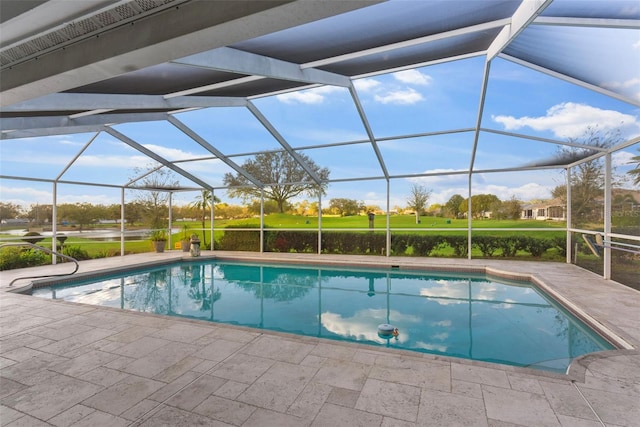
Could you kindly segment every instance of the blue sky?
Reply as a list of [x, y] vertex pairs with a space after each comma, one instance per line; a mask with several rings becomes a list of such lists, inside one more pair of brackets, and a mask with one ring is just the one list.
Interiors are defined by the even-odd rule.
[[[392, 138], [378, 143], [390, 175], [451, 172], [468, 169], [475, 132], [464, 132], [398, 139], [393, 136], [475, 128], [484, 66], [484, 56], [360, 79], [354, 83], [375, 138]], [[640, 135], [640, 110], [634, 106], [501, 59], [492, 62], [481, 127], [531, 136], [563, 140], [580, 137], [587, 126], [596, 126], [603, 131], [619, 129], [626, 139]], [[349, 94], [345, 88], [324, 87], [252, 100], [293, 148], [366, 140], [367, 134]], [[180, 113], [176, 116], [226, 155], [240, 155], [231, 159], [242, 165], [251, 151], [281, 148], [279, 144], [245, 107], [228, 107]], [[5, 140], [0, 144], [0, 165], [3, 175], [56, 178], [95, 134], [72, 135]], [[61, 177], [65, 180], [122, 185], [135, 176], [134, 168], [150, 164], [146, 157], [107, 134], [100, 134]], [[552, 157], [557, 151], [553, 144], [483, 132], [479, 138], [475, 162], [475, 169], [509, 168]], [[551, 189], [564, 181], [560, 169], [533, 172], [487, 173], [473, 176], [474, 193], [492, 193], [504, 200], [514, 196], [522, 200], [549, 198]], [[166, 121], [115, 125], [117, 130], [170, 160], [201, 158], [210, 154]], [[350, 179], [363, 176], [382, 177], [380, 165], [370, 142], [361, 142], [339, 147], [308, 148], [303, 151], [320, 166], [331, 168], [331, 179]], [[467, 195], [467, 174], [391, 180], [390, 207], [406, 205], [410, 186], [417, 182], [433, 192], [429, 203], [444, 203], [455, 193]], [[329, 199], [341, 197], [359, 200], [368, 205], [386, 206], [386, 182], [382, 179], [332, 183], [322, 203], [326, 206]], [[0, 199], [27, 207], [35, 203], [49, 204], [52, 200], [52, 184], [32, 181], [1, 180]], [[108, 204], [120, 202], [120, 189], [60, 184], [58, 188], [58, 203], [86, 202]], [[191, 173], [218, 187], [222, 184], [222, 176], [231, 169], [216, 159], [178, 164]], [[631, 169], [630, 157], [640, 154], [637, 144], [614, 154], [613, 161], [620, 175]], [[634, 80], [609, 84], [625, 85], [640, 100], [640, 81], [639, 77]], [[192, 202], [197, 193], [176, 194], [175, 204]], [[227, 198], [222, 189], [215, 193], [224, 200], [239, 204], [240, 200]], [[637, 56], [640, 51], [640, 41], [629, 48]], [[182, 184], [194, 186], [183, 179]]]

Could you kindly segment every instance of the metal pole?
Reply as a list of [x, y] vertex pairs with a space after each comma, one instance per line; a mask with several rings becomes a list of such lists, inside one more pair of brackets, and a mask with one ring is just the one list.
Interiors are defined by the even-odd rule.
[[172, 198], [173, 192], [169, 192], [169, 197], [168, 204], [169, 202], [168, 229], [168, 249], [171, 250], [172, 248]]
[[318, 240], [317, 244], [318, 250], [318, 254], [322, 254], [322, 241], [321, 243], [322, 235], [322, 195], [320, 190], [318, 193]]
[[[605, 179], [604, 202], [604, 241], [610, 241], [612, 217], [612, 169], [611, 154], [610, 152], [605, 155]], [[607, 280], [611, 279], [612, 259], [612, 254], [611, 245], [604, 245], [604, 256], [603, 277]]]
[[[51, 244], [53, 253], [57, 251], [56, 238], [57, 240], [57, 182], [53, 181], [53, 193], [52, 198], [53, 202], [52, 207], [52, 240]], [[52, 264], [57, 264], [57, 257], [54, 253], [52, 256]]]
[[125, 251], [125, 189], [123, 186], [121, 189], [121, 224], [120, 229], [121, 233], [120, 240], [120, 255], [124, 257]]
[[[210, 218], [211, 218], [210, 225], [210, 243], [210, 250], [214, 251], [214, 229], [215, 199], [214, 190], [212, 187], [211, 192], [211, 197]], [[212, 287], [212, 291], [213, 293], [213, 289]]]
[[572, 228], [572, 205], [571, 200], [572, 196], [571, 187], [571, 169], [570, 167], [566, 169], [566, 202], [566, 222], [567, 226], [566, 233], [566, 263], [572, 263], [572, 235], [569, 229]]
[[260, 216], [260, 253], [264, 253], [264, 190], [265, 189], [261, 188], [261, 195]]
[[390, 255], [391, 238], [390, 225], [390, 182], [391, 181], [387, 180], [386, 203], [386, 256], [389, 257]]

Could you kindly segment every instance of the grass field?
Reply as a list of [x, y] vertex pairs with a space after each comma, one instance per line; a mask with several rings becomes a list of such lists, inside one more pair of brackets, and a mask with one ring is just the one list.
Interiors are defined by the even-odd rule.
[[[551, 238], [565, 236], [565, 222], [528, 220], [504, 220], [485, 219], [472, 221], [472, 236], [489, 235], [497, 236], [524, 235]], [[398, 234], [410, 234], [467, 235], [467, 219], [451, 219], [435, 217], [420, 217], [420, 223], [416, 224], [415, 217], [410, 215], [394, 215], [389, 220], [392, 236]], [[86, 252], [90, 258], [113, 256], [120, 254], [120, 241], [98, 241], [69, 234], [64, 247], [74, 247]], [[317, 230], [319, 220], [315, 217], [307, 217], [285, 214], [271, 214], [264, 217], [265, 228], [272, 229]], [[362, 230], [363, 232], [369, 230], [369, 219], [365, 216], [338, 217], [322, 216], [322, 229], [326, 231], [337, 231], [342, 229], [352, 231]], [[174, 230], [182, 230], [172, 235], [172, 247], [166, 250], [180, 250], [179, 243], [184, 234], [183, 226], [187, 227], [187, 235], [198, 234], [204, 245], [203, 227], [201, 221], [185, 222], [176, 221], [173, 225]], [[256, 229], [260, 224], [259, 218], [229, 220], [215, 220], [214, 225], [216, 230], [214, 236], [216, 240], [220, 239], [227, 227]], [[125, 253], [139, 253], [153, 251], [150, 240], [142, 239], [125, 242]], [[550, 248], [538, 260], [564, 262], [564, 256], [554, 248]], [[582, 263], [589, 269], [597, 270], [601, 261], [588, 254], [581, 254]], [[374, 230], [381, 232], [386, 231], [387, 221], [385, 216], [376, 216], [374, 220]], [[431, 256], [448, 257], [455, 256], [451, 248], [445, 247], [434, 252]], [[2, 241], [18, 241], [18, 237], [0, 231]], [[615, 269], [619, 274], [625, 274], [629, 267], [624, 265], [617, 265]], [[472, 258], [482, 258], [482, 252], [476, 248], [472, 248]], [[51, 238], [45, 238], [39, 244], [47, 248], [51, 248]], [[517, 259], [533, 259], [526, 253], [522, 252], [517, 254]], [[207, 221], [205, 225], [206, 231], [210, 229], [211, 224]], [[95, 229], [109, 228], [104, 226], [96, 226]], [[59, 229], [60, 234], [69, 230]], [[616, 278], [624, 283], [628, 280]], [[209, 237], [205, 240], [210, 243]], [[632, 271], [631, 278], [635, 277]]]
[[[390, 217], [390, 227], [393, 233], [427, 232], [436, 229], [438, 234], [467, 234], [466, 228], [468, 224], [467, 219], [451, 219], [436, 217], [420, 217], [420, 223], [416, 224], [415, 217], [411, 215], [395, 215]], [[502, 220], [484, 219], [472, 221], [473, 235], [499, 235], [522, 234], [522, 231], [509, 231], [510, 228], [548, 228], [550, 232], [531, 231], [531, 233], [542, 234], [547, 237], [564, 235], [564, 222], [527, 220]], [[264, 217], [264, 223], [267, 228], [300, 229], [306, 229], [313, 230], [318, 228], [318, 218], [284, 214], [271, 214]], [[90, 256], [111, 256], [120, 250], [120, 241], [111, 242], [99, 241], [80, 237], [76, 235], [70, 235], [66, 241], [64, 246], [78, 246], [87, 251]], [[322, 216], [322, 230], [341, 229], [369, 229], [369, 219], [365, 216], [356, 216], [340, 217]], [[215, 229], [220, 229], [228, 227], [259, 227], [260, 222], [259, 218], [230, 220], [214, 220]], [[130, 253], [148, 252], [152, 250], [150, 242], [146, 240], [125, 241], [125, 252]], [[188, 228], [188, 234], [197, 233], [203, 241], [202, 225], [201, 221], [185, 222], [176, 221], [173, 225], [174, 229], [181, 229], [185, 224]], [[374, 220], [374, 229], [382, 231], [386, 229], [386, 216], [376, 216]], [[181, 231], [172, 235], [172, 241], [178, 243], [184, 233]], [[51, 248], [51, 238], [46, 238], [39, 244]], [[11, 238], [15, 241], [17, 237], [0, 233], [0, 237], [5, 241]], [[216, 241], [223, 233], [223, 229], [215, 233]], [[208, 220], [205, 224], [206, 231], [210, 229], [211, 224]], [[482, 231], [482, 229], [501, 229], [498, 231]], [[59, 233], [64, 233], [65, 229], [60, 229]], [[102, 226], [95, 229], [103, 229], [106, 227]]]

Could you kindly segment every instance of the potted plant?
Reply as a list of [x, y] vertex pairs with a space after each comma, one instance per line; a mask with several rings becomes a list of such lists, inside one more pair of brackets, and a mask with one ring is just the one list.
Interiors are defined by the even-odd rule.
[[167, 240], [167, 233], [163, 230], [153, 230], [150, 236], [151, 241], [155, 251], [159, 253], [164, 252]]
[[188, 234], [189, 229], [187, 225], [186, 224], [182, 226], [181, 247], [182, 251], [185, 252], [189, 252], [191, 243], [190, 241], [189, 232]]

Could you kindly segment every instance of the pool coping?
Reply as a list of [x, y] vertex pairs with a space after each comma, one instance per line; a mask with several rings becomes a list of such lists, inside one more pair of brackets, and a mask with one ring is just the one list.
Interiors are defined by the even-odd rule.
[[[572, 301], [534, 272], [519, 272], [485, 264], [486, 260], [475, 260], [475, 265], [460, 265], [458, 259], [444, 259], [444, 264], [427, 262], [432, 259], [367, 256], [346, 256], [332, 259], [330, 255], [320, 260], [313, 254], [294, 254], [235, 252], [225, 253], [205, 251], [198, 258], [182, 253], [143, 262], [112, 267], [101, 268], [64, 277], [55, 277], [38, 279], [18, 288], [12, 288], [10, 292], [23, 293], [35, 288], [67, 283], [90, 278], [106, 276], [115, 273], [139, 270], [164, 265], [183, 262], [199, 262], [205, 260], [215, 260], [239, 262], [255, 262], [297, 265], [314, 265], [323, 266], [388, 269], [410, 271], [431, 271], [447, 273], [477, 273], [509, 280], [527, 281], [538, 287], [616, 348], [580, 356], [573, 359], [564, 373], [557, 373], [545, 370], [448, 356], [397, 349], [387, 349], [411, 356], [421, 355], [431, 360], [444, 360], [467, 364], [504, 369], [508, 371], [516, 369], [526, 373], [583, 382], [589, 364], [596, 360], [623, 354], [636, 354], [638, 350], [626, 339], [590, 314], [578, 304]], [[292, 334], [268, 330], [261, 331], [286, 336], [290, 338]], [[310, 339], [336, 341], [323, 338], [310, 337], [293, 334], [295, 336]], [[227, 325], [253, 331], [254, 328], [231, 325]], [[117, 308], [101, 307], [106, 309], [122, 311]], [[204, 322], [196, 319], [182, 319], [197, 322]], [[342, 344], [364, 345], [337, 341]], [[164, 315], [152, 314], [156, 316], [168, 317]], [[145, 315], [152, 315], [151, 313], [141, 313]]]

